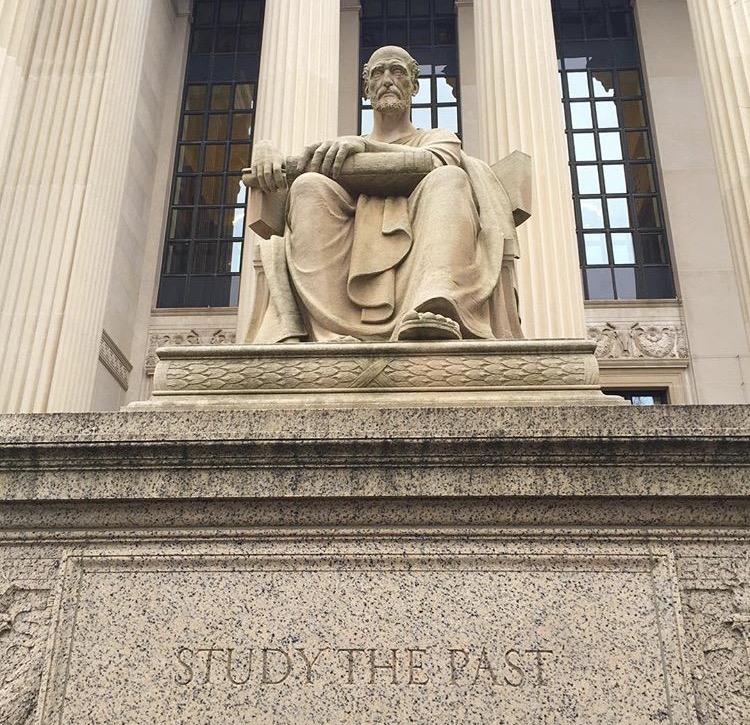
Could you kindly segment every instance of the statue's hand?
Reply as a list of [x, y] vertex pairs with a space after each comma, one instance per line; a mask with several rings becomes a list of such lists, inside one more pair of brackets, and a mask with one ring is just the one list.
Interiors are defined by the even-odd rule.
[[284, 172], [284, 166], [285, 160], [281, 153], [268, 141], [261, 140], [254, 143], [251, 169], [258, 182], [259, 189], [265, 193], [271, 193], [288, 188], [288, 184]]
[[301, 169], [307, 171], [314, 171], [336, 179], [340, 174], [345, 160], [351, 155], [366, 151], [365, 141], [359, 136], [344, 136], [338, 138], [309, 145], [305, 148], [300, 165]]

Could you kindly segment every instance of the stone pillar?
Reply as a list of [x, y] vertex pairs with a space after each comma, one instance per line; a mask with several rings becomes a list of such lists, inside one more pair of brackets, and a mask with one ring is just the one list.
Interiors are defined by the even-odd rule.
[[518, 282], [524, 333], [528, 338], [585, 337], [582, 290], [578, 258], [571, 188], [550, 0], [474, 0], [477, 87], [480, 124], [480, 157], [491, 164], [518, 148], [533, 158], [533, 217], [519, 229], [522, 257], [518, 265]]
[[7, 168], [0, 190], [0, 353], [0, 411], [73, 411], [89, 409], [93, 388], [120, 201], [126, 181], [125, 162], [131, 146], [136, 94], [150, 2], [124, 3], [117, 0], [45, 0], [39, 4], [27, 76], [19, 90], [13, 142], [7, 154]]
[[704, 92], [706, 96], [710, 127], [719, 176], [719, 181], [743, 312], [746, 333], [750, 340], [750, 5], [746, 2], [720, 2], [716, 0], [687, 0]]
[[[340, 0], [266, 0], [254, 134], [254, 140], [270, 140], [286, 155], [300, 153], [306, 144], [338, 136], [338, 110]], [[246, 229], [244, 246], [237, 340], [244, 341], [255, 295], [255, 252], [257, 237]]]

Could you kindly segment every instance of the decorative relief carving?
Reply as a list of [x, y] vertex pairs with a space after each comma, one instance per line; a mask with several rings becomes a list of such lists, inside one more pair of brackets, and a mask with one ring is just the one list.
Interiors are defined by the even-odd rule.
[[165, 346], [184, 346], [233, 344], [236, 340], [235, 330], [213, 329], [207, 329], [196, 330], [192, 329], [188, 331], [167, 331], [150, 333], [145, 368], [147, 375], [153, 375], [157, 362], [156, 349]]
[[721, 557], [684, 559], [677, 564], [683, 591], [683, 606], [686, 634], [686, 651], [692, 676], [698, 722], [702, 725], [731, 725], [750, 722], [750, 576], [750, 563], [747, 558], [732, 559]]
[[165, 376], [166, 390], [208, 390], [215, 391], [352, 388], [421, 388], [442, 387], [578, 385], [592, 384], [591, 373], [583, 357], [487, 356], [474, 356], [383, 358], [319, 357], [312, 356], [296, 358], [273, 358], [249, 361], [223, 360], [169, 360]]
[[103, 329], [100, 341], [99, 359], [124, 390], [128, 389], [129, 374], [132, 369], [132, 365], [124, 354], [105, 331]]
[[596, 357], [600, 359], [686, 359], [688, 355], [687, 342], [684, 329], [681, 325], [670, 323], [642, 324], [638, 322], [616, 325], [608, 322], [603, 324], [589, 325], [587, 329], [588, 338], [597, 341]]
[[49, 631], [51, 596], [49, 579], [27, 579], [28, 573], [20, 574], [18, 568], [13, 576], [13, 562], [4, 561], [0, 574], [0, 721], [5, 725], [29, 725], [34, 719], [44, 665], [45, 649]]

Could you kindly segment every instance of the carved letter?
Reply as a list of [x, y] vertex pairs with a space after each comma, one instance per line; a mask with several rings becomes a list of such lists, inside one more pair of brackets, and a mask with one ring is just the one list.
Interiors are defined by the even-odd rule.
[[[520, 651], [513, 649], [508, 649], [505, 654], [505, 661], [508, 667], [517, 674], [518, 680], [511, 680], [506, 674], [504, 678], [507, 684], [514, 687], [522, 686], [525, 676], [524, 670], [520, 667]], [[512, 656], [514, 661], [510, 660]]]
[[339, 648], [336, 652], [344, 653], [347, 661], [348, 673], [347, 684], [353, 684], [354, 680], [353, 676], [354, 664], [354, 653], [363, 653], [365, 649], [355, 648]]
[[[292, 667], [290, 658], [286, 651], [275, 648], [263, 648], [262, 653], [262, 673], [261, 684], [270, 684], [274, 685], [282, 683], [289, 675]], [[283, 656], [286, 668], [284, 674], [278, 679], [271, 679], [269, 664], [269, 654], [274, 652]]]
[[[458, 668], [465, 669], [469, 661], [468, 653], [463, 649], [449, 649], [450, 655], [451, 683], [456, 683], [458, 679]], [[457, 653], [461, 653], [463, 660], [460, 665], [457, 665], [456, 658]]]
[[543, 655], [549, 654], [553, 654], [552, 650], [531, 649], [526, 651], [527, 653], [536, 655], [537, 671], [537, 684], [541, 685], [545, 683], [543, 671]]
[[397, 664], [397, 649], [391, 649], [391, 655], [392, 663], [376, 665], [375, 662], [376, 649], [370, 649], [369, 652], [370, 674], [369, 684], [374, 684], [375, 680], [376, 670], [380, 669], [389, 670], [391, 671], [391, 684], [397, 684], [397, 674], [396, 670]]
[[313, 658], [311, 662], [305, 654], [305, 648], [296, 648], [296, 650], [301, 656], [304, 662], [306, 670], [306, 679], [308, 684], [312, 684], [312, 669], [322, 653], [329, 650], [327, 647], [319, 649], [317, 654]]
[[227, 650], [227, 677], [232, 684], [239, 685], [247, 683], [250, 678], [252, 670], [253, 650], [251, 647], [249, 650], [249, 660], [247, 666], [247, 676], [243, 679], [234, 679], [232, 672], [232, 664], [234, 649], [229, 647]]
[[175, 675], [175, 683], [182, 685], [187, 685], [193, 680], [193, 670], [191, 664], [185, 661], [184, 657], [188, 652], [192, 658], [193, 652], [190, 648], [183, 647], [178, 649], [176, 657], [179, 663], [185, 668], [186, 672], [183, 679], [181, 679], [179, 674]]
[[[421, 656], [426, 653], [426, 649], [416, 648], [410, 648], [406, 650], [409, 655], [409, 677], [408, 684], [424, 685], [429, 683], [429, 678], [423, 670], [423, 664]], [[416, 670], [419, 670], [424, 678], [423, 680], [415, 678]]]
[[221, 652], [224, 650], [221, 648], [206, 648], [194, 650], [196, 653], [207, 652], [206, 663], [206, 671], [204, 679], [202, 684], [210, 684], [211, 667], [213, 658], [213, 652]]
[[472, 684], [474, 684], [478, 681], [481, 670], [486, 670], [488, 673], [493, 683], [496, 683], [496, 677], [489, 660], [486, 652], [486, 648], [483, 648], [480, 655], [474, 680], [473, 680]]

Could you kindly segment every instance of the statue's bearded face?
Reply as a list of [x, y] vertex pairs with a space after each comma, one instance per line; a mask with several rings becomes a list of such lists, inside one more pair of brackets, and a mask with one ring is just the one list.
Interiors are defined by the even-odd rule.
[[398, 57], [378, 58], [368, 66], [367, 87], [367, 96], [371, 101], [374, 110], [386, 113], [393, 113], [407, 110], [411, 104], [411, 99], [417, 90], [417, 85], [405, 60]]

